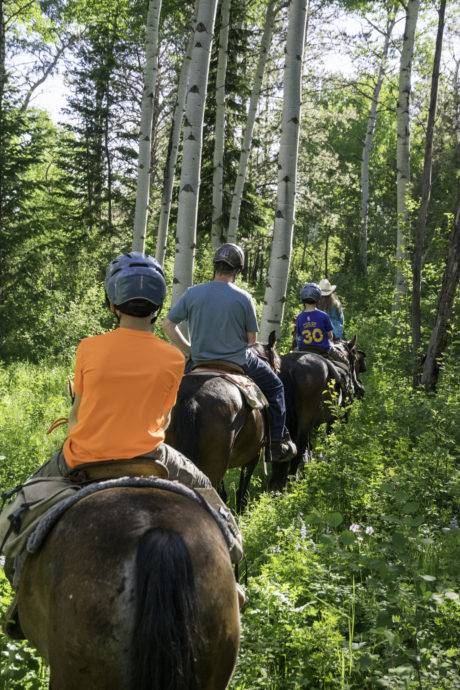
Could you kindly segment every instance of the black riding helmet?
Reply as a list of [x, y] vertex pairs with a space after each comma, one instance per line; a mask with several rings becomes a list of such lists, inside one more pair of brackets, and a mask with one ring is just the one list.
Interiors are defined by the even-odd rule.
[[238, 245], [231, 243], [226, 243], [217, 249], [213, 259], [214, 264], [222, 262], [237, 270], [242, 270], [244, 266], [244, 252]]

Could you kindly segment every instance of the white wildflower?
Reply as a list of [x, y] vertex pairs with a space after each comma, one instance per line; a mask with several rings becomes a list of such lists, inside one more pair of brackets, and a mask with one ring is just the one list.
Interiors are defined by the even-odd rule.
[[356, 533], [360, 531], [361, 529], [361, 525], [356, 523], [352, 523], [349, 528], [349, 531]]

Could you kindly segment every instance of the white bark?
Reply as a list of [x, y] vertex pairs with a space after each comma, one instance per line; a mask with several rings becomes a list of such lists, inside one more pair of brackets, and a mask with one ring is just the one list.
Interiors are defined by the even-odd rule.
[[420, 0], [408, 0], [406, 10], [406, 19], [400, 65], [399, 82], [399, 91], [397, 107], [397, 227], [396, 260], [395, 296], [394, 309], [398, 308], [407, 291], [407, 284], [404, 274], [404, 262], [406, 258], [406, 236], [409, 219], [407, 204], [407, 199], [410, 189], [410, 107], [411, 75], [416, 26], [420, 4]]
[[361, 218], [360, 241], [360, 262], [363, 273], [367, 273], [368, 218], [369, 204], [369, 165], [377, 119], [377, 111], [381, 88], [384, 80], [391, 35], [395, 24], [395, 16], [389, 18], [387, 25], [381, 60], [376, 81], [373, 92], [362, 153], [361, 168]]
[[212, 41], [216, 10], [217, 0], [200, 0], [197, 13], [190, 70], [189, 84], [185, 112], [183, 155], [179, 194], [179, 203], [176, 236], [176, 254], [172, 303], [174, 304], [188, 287], [192, 284], [194, 257], [196, 242], [197, 215], [200, 184], [200, 172], [202, 149], [202, 133]]
[[257, 67], [249, 104], [248, 117], [243, 136], [242, 148], [240, 155], [238, 171], [232, 196], [229, 224], [227, 236], [227, 242], [236, 243], [241, 204], [252, 140], [253, 133], [257, 110], [265, 68], [268, 56], [268, 52], [272, 39], [274, 27], [275, 11], [275, 0], [270, 0], [267, 7], [264, 30], [261, 43]]
[[146, 62], [144, 76], [144, 85], [141, 108], [141, 119], [139, 139], [139, 148], [135, 214], [134, 224], [133, 251], [144, 251], [150, 191], [151, 161], [151, 144], [154, 103], [154, 97], [158, 72], [158, 55], [159, 49], [158, 32], [162, 0], [150, 0], [148, 9], [146, 37]]
[[225, 85], [228, 56], [228, 44], [231, 0], [222, 0], [221, 11], [221, 23], [219, 35], [219, 48], [216, 81], [216, 105], [215, 138], [213, 161], [213, 190], [212, 203], [213, 211], [211, 237], [213, 246], [216, 250], [222, 242], [223, 225], [222, 220], [223, 198], [223, 187], [225, 132]]
[[295, 212], [296, 184], [301, 105], [301, 84], [308, 0], [291, 0], [289, 6], [288, 30], [284, 71], [284, 92], [282, 128], [278, 161], [278, 180], [276, 209], [267, 286], [265, 292], [261, 331], [261, 342], [267, 342], [270, 331], [275, 330], [278, 336], [283, 315], [292, 246], [292, 240]]
[[163, 179], [162, 202], [157, 235], [156, 250], [156, 259], [163, 265], [167, 247], [168, 229], [173, 193], [175, 169], [178, 155], [181, 131], [185, 108], [190, 69], [192, 51], [194, 43], [194, 30], [196, 19], [197, 4], [196, 4], [192, 22], [192, 28], [181, 69], [179, 78], [177, 95], [169, 139], [168, 150]]

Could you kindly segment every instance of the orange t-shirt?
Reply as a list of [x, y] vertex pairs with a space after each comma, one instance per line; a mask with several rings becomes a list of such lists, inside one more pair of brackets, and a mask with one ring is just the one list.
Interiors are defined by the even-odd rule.
[[152, 451], [164, 441], [164, 431], [165, 419], [175, 403], [177, 392], [184, 371], [184, 357], [178, 349], [150, 333], [120, 327], [114, 331], [82, 340], [77, 349], [74, 383], [75, 393], [81, 397], [77, 422], [69, 433], [63, 448], [65, 460], [71, 468], [83, 463], [103, 460], [132, 458]]

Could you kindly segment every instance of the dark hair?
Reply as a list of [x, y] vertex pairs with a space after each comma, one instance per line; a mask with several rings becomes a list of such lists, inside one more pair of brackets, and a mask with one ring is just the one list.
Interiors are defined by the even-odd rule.
[[307, 298], [302, 302], [305, 304], [317, 304], [317, 302], [312, 298]]
[[235, 269], [225, 262], [221, 261], [214, 262], [214, 274], [220, 274], [228, 276], [237, 274], [239, 269]]
[[127, 301], [120, 305], [115, 305], [116, 309], [117, 309], [124, 314], [140, 318], [149, 316], [158, 310], [158, 305], [153, 305], [150, 301], [143, 299], [138, 298]]

